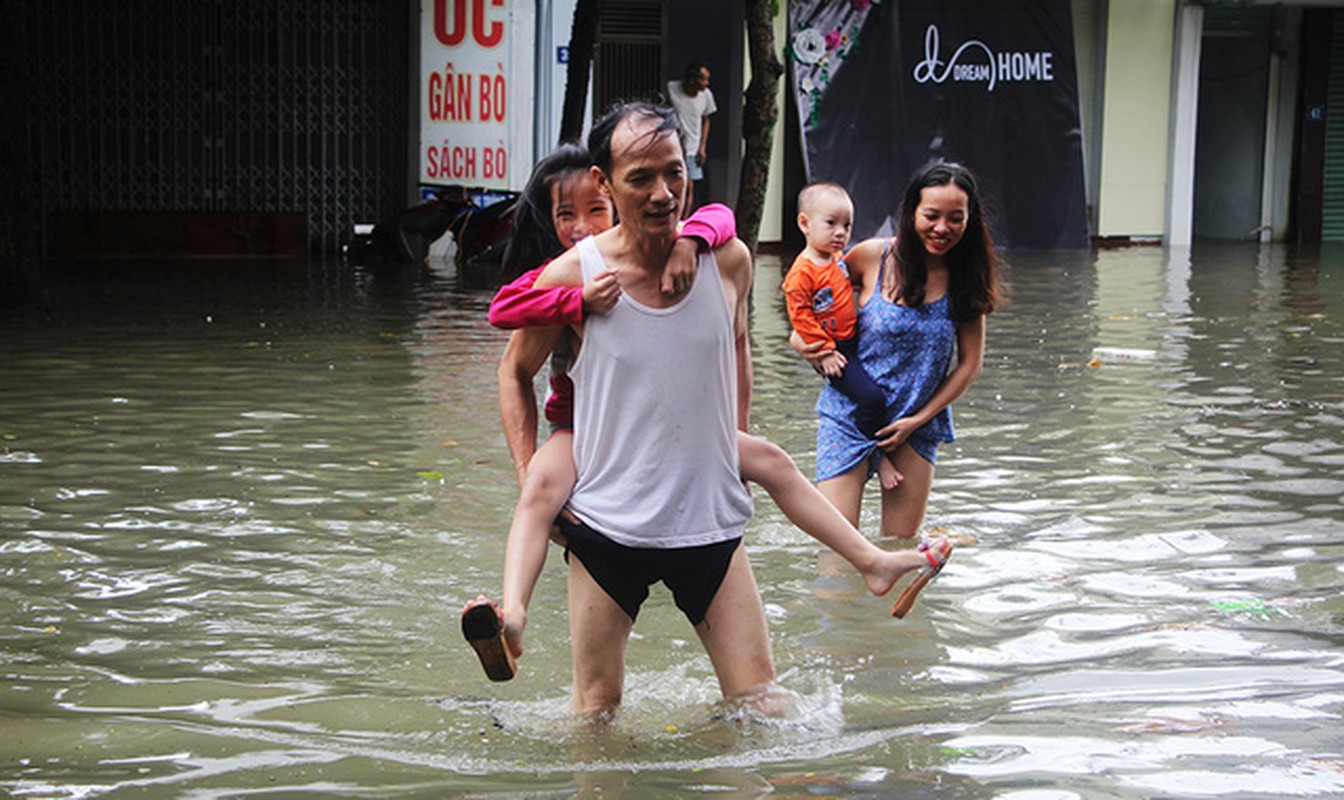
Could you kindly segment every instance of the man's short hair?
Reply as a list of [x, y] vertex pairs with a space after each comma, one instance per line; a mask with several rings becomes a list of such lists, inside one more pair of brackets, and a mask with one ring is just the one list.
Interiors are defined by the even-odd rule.
[[638, 120], [654, 120], [657, 124], [648, 135], [650, 145], [664, 135], [672, 135], [680, 143], [680, 123], [675, 111], [670, 107], [645, 101], [622, 101], [615, 104], [593, 125], [588, 138], [588, 149], [595, 165], [605, 173], [610, 173], [612, 159], [611, 140], [617, 125], [624, 120], [632, 117]]

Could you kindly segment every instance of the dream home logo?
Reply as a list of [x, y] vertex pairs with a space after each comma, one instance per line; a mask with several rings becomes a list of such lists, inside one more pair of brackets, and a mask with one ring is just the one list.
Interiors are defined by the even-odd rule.
[[980, 82], [986, 84], [985, 89], [991, 93], [999, 82], [1050, 82], [1054, 81], [1052, 51], [1026, 52], [1003, 52], [997, 53], [985, 43], [977, 39], [968, 39], [958, 46], [947, 61], [942, 60], [940, 34], [937, 25], [931, 25], [926, 29], [924, 60], [914, 65], [913, 78], [918, 83], [923, 84], [931, 82], [941, 84], [950, 79], [955, 82]]

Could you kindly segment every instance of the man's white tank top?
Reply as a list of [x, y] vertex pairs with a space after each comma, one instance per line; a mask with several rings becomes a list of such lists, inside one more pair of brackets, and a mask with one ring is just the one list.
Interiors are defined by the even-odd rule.
[[[649, 548], [681, 548], [717, 543], [741, 536], [753, 505], [741, 480], [737, 444], [737, 380], [733, 324], [713, 253], [701, 254], [693, 287], [681, 301], [668, 308], [649, 308], [623, 294], [610, 312], [586, 318], [581, 351], [570, 372], [575, 384], [573, 452], [579, 476], [568, 506], [584, 523], [622, 545]], [[578, 243], [584, 283], [607, 267], [592, 237]]]

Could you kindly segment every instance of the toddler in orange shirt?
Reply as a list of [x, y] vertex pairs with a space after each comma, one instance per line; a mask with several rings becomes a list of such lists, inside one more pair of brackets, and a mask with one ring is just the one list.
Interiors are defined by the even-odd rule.
[[[881, 389], [862, 367], [857, 354], [856, 306], [850, 276], [841, 256], [850, 239], [853, 216], [853, 203], [843, 186], [832, 182], [816, 182], [803, 187], [798, 196], [798, 224], [808, 243], [790, 267], [783, 284], [788, 314], [794, 330], [806, 344], [822, 343], [819, 368], [831, 385], [857, 405], [857, 426], [865, 435], [877, 439], [877, 433], [886, 423], [886, 399]], [[878, 470], [883, 486], [890, 489], [899, 484], [901, 477], [888, 458], [881, 458]]]

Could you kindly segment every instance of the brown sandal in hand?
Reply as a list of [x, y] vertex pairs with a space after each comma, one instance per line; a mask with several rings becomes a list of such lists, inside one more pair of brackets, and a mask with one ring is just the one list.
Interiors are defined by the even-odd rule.
[[502, 614], [494, 603], [483, 597], [479, 597], [466, 605], [461, 616], [461, 622], [463, 635], [476, 652], [487, 677], [493, 681], [508, 681], [516, 675], [516, 662], [505, 641]]

